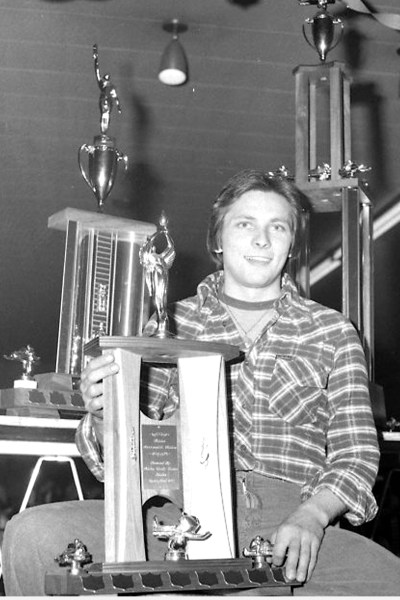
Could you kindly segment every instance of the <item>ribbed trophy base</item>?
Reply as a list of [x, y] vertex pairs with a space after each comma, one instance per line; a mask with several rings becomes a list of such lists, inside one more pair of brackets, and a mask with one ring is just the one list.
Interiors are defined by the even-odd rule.
[[46, 574], [45, 589], [47, 595], [135, 595], [152, 593], [181, 592], [221, 593], [226, 592], [227, 594], [233, 590], [263, 588], [263, 595], [292, 595], [292, 588], [300, 584], [285, 579], [282, 568], [273, 568], [267, 562], [260, 568], [254, 568], [251, 558], [236, 559], [168, 561], [157, 561], [111, 564], [93, 564], [87, 570], [83, 568], [78, 575], [72, 575], [69, 568], [67, 572], [60, 570], [60, 574], [50, 573]]

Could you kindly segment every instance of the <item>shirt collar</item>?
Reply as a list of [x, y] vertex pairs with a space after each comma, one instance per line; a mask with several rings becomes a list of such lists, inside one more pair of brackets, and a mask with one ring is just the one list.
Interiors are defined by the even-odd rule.
[[218, 302], [218, 293], [219, 289], [222, 284], [223, 280], [223, 269], [210, 274], [202, 281], [200, 283], [197, 288], [197, 295], [200, 309], [204, 306], [209, 302], [213, 303]]
[[281, 285], [282, 292], [279, 303], [282, 308], [291, 307], [301, 314], [301, 316], [310, 316], [310, 311], [305, 298], [301, 296], [296, 285], [291, 277], [286, 273], [284, 273], [282, 279], [282, 287]]
[[[198, 286], [197, 291], [200, 307], [204, 306], [209, 301], [213, 302], [218, 300], [218, 295], [220, 287], [223, 283], [224, 270], [219, 270], [207, 276]], [[278, 302], [282, 307], [290, 305], [304, 312], [308, 312], [305, 300], [299, 293], [297, 287], [291, 277], [285, 272], [282, 277], [281, 294]]]

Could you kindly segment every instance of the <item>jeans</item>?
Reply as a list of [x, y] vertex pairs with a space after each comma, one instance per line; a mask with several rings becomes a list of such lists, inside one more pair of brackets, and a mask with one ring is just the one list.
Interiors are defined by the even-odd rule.
[[[14, 596], [27, 595], [44, 595], [44, 573], [52, 570], [57, 572], [60, 568], [54, 560], [75, 538], [79, 538], [92, 554], [94, 562], [102, 562], [104, 558], [104, 506], [102, 500], [85, 500], [48, 504], [28, 509], [12, 518], [6, 526], [3, 545], [3, 574], [6, 594]], [[311, 580], [302, 586], [294, 588], [294, 595], [379, 596], [400, 595], [400, 559], [384, 548], [364, 537], [337, 527], [328, 527], [320, 549], [317, 565]], [[278, 524], [300, 504], [300, 488], [293, 484], [251, 473], [238, 472], [236, 477], [235, 504], [235, 516], [237, 527], [237, 555], [241, 555], [243, 547], [247, 547], [254, 536], [260, 535], [267, 539]], [[149, 508], [145, 517], [146, 527], [149, 531], [154, 514], [167, 523], [176, 523], [180, 512], [173, 504], [168, 503], [163, 506]], [[155, 538], [151, 534], [146, 536], [147, 560], [163, 559], [167, 544]], [[261, 595], [264, 590], [256, 590]]]

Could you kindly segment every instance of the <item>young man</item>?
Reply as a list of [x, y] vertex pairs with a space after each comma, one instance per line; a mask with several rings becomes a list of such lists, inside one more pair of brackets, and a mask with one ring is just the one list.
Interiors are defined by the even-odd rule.
[[[213, 205], [208, 237], [208, 248], [221, 270], [208, 276], [198, 287], [197, 294], [170, 307], [169, 319], [179, 337], [240, 345], [245, 360], [227, 367], [233, 448], [235, 515], [239, 552], [258, 534], [274, 543], [273, 563], [285, 566], [286, 576], [305, 583], [294, 591], [296, 595], [397, 595], [400, 588], [400, 560], [388, 551], [365, 538], [333, 526], [342, 515], [355, 525], [374, 518], [377, 509], [372, 488], [378, 469], [379, 453], [369, 397], [364, 354], [355, 329], [340, 313], [301, 297], [285, 270], [287, 260], [296, 250], [302, 196], [289, 181], [247, 169], [229, 180]], [[3, 554], [6, 592], [13, 595], [33, 593], [43, 585], [44, 571], [51, 568], [51, 558], [76, 536], [96, 552], [95, 561], [103, 560], [102, 503], [75, 502], [34, 508], [13, 519], [6, 529]], [[103, 379], [119, 371], [112, 354], [93, 359], [82, 373], [81, 389], [88, 412], [77, 433], [78, 447], [91, 470], [100, 480], [103, 476], [102, 437]], [[147, 394], [141, 399], [148, 414], [157, 419], [168, 417], [180, 401], [173, 369], [149, 368]], [[164, 519], [176, 519], [177, 508], [167, 504], [157, 512]], [[148, 535], [148, 558], [155, 558], [160, 550]], [[157, 325], [151, 319], [145, 331], [150, 335]], [[63, 541], [59, 524], [64, 519]]]

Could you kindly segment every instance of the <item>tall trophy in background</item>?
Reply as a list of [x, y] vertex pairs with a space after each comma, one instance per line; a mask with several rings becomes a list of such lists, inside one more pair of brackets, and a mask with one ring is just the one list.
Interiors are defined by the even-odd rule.
[[[157, 230], [155, 224], [103, 214], [103, 205], [115, 182], [119, 161], [127, 168], [127, 158], [120, 153], [115, 146], [115, 140], [108, 135], [111, 114], [114, 104], [121, 113], [119, 100], [109, 74], [100, 75], [97, 46], [93, 45], [93, 55], [96, 78], [100, 89], [100, 134], [95, 136], [93, 145], [83, 145], [79, 151], [79, 164], [82, 174], [97, 198], [98, 210], [87, 211], [69, 207], [51, 215], [48, 220], [49, 228], [65, 231], [65, 249], [55, 372], [33, 374], [33, 366], [38, 360], [32, 348], [28, 346], [10, 354], [5, 359], [22, 362], [23, 372], [13, 388], [0, 391], [0, 407], [12, 414], [35, 416], [52, 416], [56, 414], [82, 414], [85, 410], [81, 395], [78, 391], [81, 372], [87, 361], [83, 351], [84, 345], [100, 336], [141, 336], [143, 324], [147, 321], [149, 298], [145, 283], [144, 270], [140, 262], [139, 251], [143, 245]], [[88, 159], [87, 168], [82, 164], [85, 153]]]
[[[100, 91], [99, 103], [100, 111], [100, 134], [95, 136], [92, 145], [82, 144], [78, 152], [78, 162], [82, 175], [97, 199], [99, 212], [103, 210], [104, 203], [114, 184], [118, 169], [118, 163], [122, 162], [126, 171], [128, 164], [128, 158], [115, 147], [115, 138], [110, 137], [107, 133], [109, 128], [112, 109], [115, 104], [119, 113], [121, 113], [121, 108], [118, 96], [115, 88], [108, 73], [101, 76], [100, 72], [97, 46], [96, 43], [93, 47], [93, 54], [95, 74]], [[85, 154], [88, 159], [85, 164]]]
[[108, 73], [101, 75], [100, 71], [97, 44], [93, 48], [94, 69], [100, 92], [99, 102], [100, 112], [100, 133], [94, 137], [93, 145], [84, 144], [80, 147], [78, 156], [81, 173], [97, 199], [98, 208], [96, 212], [67, 208], [49, 217], [48, 227], [66, 231], [65, 253], [56, 366], [56, 373], [68, 375], [74, 385], [78, 382], [84, 363], [83, 346], [97, 336], [125, 336], [140, 335], [148, 314], [148, 296], [144, 280], [143, 270], [139, 257], [139, 250], [145, 242], [157, 229], [154, 224], [104, 214], [103, 207], [116, 179], [119, 161], [127, 168], [128, 160], [116, 147], [114, 138], [108, 135], [112, 110], [114, 106], [121, 112], [120, 102], [115, 88]]

